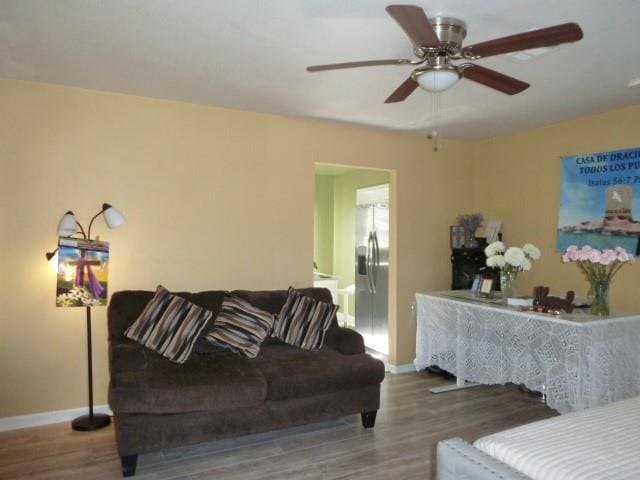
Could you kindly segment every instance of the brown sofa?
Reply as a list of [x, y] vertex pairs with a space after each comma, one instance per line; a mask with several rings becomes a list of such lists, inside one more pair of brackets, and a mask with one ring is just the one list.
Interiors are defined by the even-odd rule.
[[[257, 358], [248, 359], [210, 345], [200, 338], [189, 359], [182, 365], [176, 364], [124, 337], [123, 332], [139, 315], [154, 293], [150, 291], [121, 291], [113, 294], [108, 310], [110, 383], [109, 390], [109, 404], [113, 412], [117, 447], [121, 458], [124, 477], [134, 475], [138, 454], [170, 447], [315, 422], [361, 412], [364, 428], [373, 427], [379, 406], [380, 386], [385, 374], [383, 363], [365, 353], [363, 339], [357, 332], [339, 327], [335, 321], [328, 331], [323, 348], [318, 351], [303, 350], [272, 339], [265, 340]], [[236, 291], [232, 293], [265, 310], [278, 313], [287, 298], [287, 291]], [[218, 314], [225, 291], [207, 291], [178, 294]], [[332, 301], [327, 289], [310, 288], [302, 290], [305, 294], [324, 301]]]

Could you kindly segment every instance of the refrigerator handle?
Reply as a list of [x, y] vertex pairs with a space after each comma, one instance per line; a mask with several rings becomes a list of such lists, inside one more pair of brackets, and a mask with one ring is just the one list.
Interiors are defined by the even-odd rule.
[[370, 231], [367, 243], [367, 255], [366, 259], [367, 277], [367, 281], [369, 293], [375, 293], [372, 274], [373, 266], [374, 245], [373, 240], [373, 235]]
[[370, 261], [368, 265], [368, 274], [370, 285], [370, 293], [375, 294], [376, 292], [374, 275], [376, 270], [375, 261], [375, 232], [370, 232], [369, 236], [369, 240], [368, 244], [371, 252]]
[[373, 285], [374, 293], [376, 293], [378, 273], [380, 262], [379, 245], [377, 237], [377, 234], [374, 230], [373, 235], [373, 244], [374, 248], [373, 255], [373, 276], [372, 274], [373, 281]]

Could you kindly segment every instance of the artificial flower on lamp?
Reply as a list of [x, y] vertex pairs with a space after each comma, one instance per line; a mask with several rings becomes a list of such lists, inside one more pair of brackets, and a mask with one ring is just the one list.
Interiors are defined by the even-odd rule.
[[492, 243], [486, 247], [485, 252], [486, 258], [486, 266], [493, 268], [498, 268], [500, 271], [500, 284], [503, 298], [514, 298], [517, 294], [517, 277], [520, 272], [531, 270], [534, 261], [538, 260], [541, 256], [540, 250], [529, 242], [521, 247], [511, 247], [507, 248], [500, 240]]
[[92, 353], [91, 318], [91, 307], [106, 304], [108, 264], [108, 243], [91, 239], [91, 230], [95, 219], [102, 215], [108, 228], [116, 228], [125, 223], [126, 219], [122, 213], [109, 204], [104, 203], [101, 210], [92, 217], [87, 230], [78, 222], [72, 211], [67, 211], [58, 224], [59, 245], [54, 251], [45, 253], [47, 260], [51, 262], [58, 258], [56, 273], [58, 277], [56, 303], [59, 307], [71, 307], [78, 306], [86, 308], [89, 410], [88, 414], [72, 420], [73, 430], [89, 431], [102, 428], [110, 424], [110, 416], [103, 414], [94, 414], [93, 407]]
[[478, 245], [475, 234], [478, 228], [482, 226], [484, 219], [483, 215], [480, 213], [474, 213], [470, 214], [462, 214], [457, 216], [456, 224], [463, 227], [465, 236], [464, 243], [465, 248], [476, 248]]

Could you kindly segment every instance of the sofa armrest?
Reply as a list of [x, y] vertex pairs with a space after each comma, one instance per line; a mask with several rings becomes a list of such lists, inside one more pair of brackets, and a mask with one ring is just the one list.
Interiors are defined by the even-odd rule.
[[351, 329], [340, 327], [334, 327], [329, 330], [326, 335], [324, 344], [329, 347], [343, 354], [348, 355], [362, 354], [365, 353], [364, 339], [359, 333]]

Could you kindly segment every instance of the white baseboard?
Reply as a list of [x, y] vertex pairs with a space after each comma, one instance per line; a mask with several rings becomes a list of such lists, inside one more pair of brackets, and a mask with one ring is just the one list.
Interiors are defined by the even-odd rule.
[[392, 364], [388, 364], [389, 370], [392, 374], [399, 374], [415, 372], [417, 370], [416, 369], [415, 365], [411, 363], [412, 364], [396, 365]]
[[[0, 432], [5, 431], [18, 429], [45, 425], [70, 421], [77, 417], [88, 414], [88, 407], [79, 408], [55, 411], [24, 415], [0, 418]], [[107, 405], [94, 406], [94, 413], [102, 413], [112, 415], [112, 412]]]

